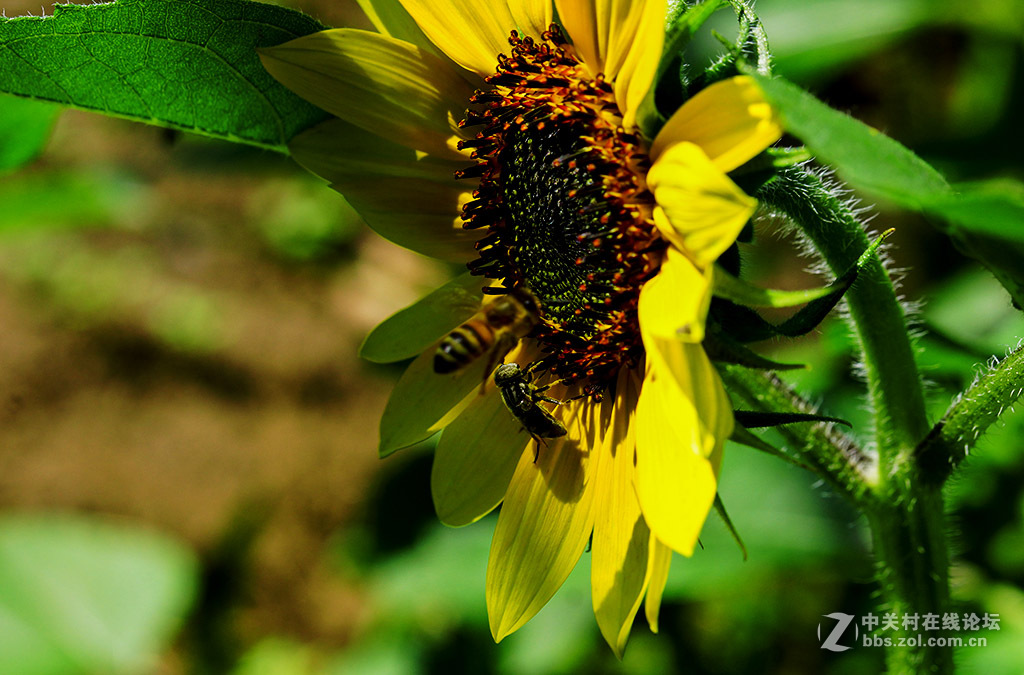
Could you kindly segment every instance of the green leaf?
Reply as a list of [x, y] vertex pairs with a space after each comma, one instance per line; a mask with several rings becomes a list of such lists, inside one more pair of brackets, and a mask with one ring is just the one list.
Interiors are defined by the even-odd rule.
[[720, 267], [715, 270], [713, 291], [715, 296], [724, 298], [733, 302], [751, 307], [765, 307], [780, 308], [791, 307], [809, 302], [827, 296], [836, 290], [832, 285], [814, 289], [792, 291], [769, 289], [762, 288], [732, 275]]
[[957, 186], [959, 194], [938, 198], [924, 205], [925, 210], [948, 221], [950, 225], [945, 229], [961, 250], [983, 263], [1009, 292], [1018, 308], [1024, 308], [1024, 185], [1015, 181], [1003, 180]]
[[481, 290], [487, 279], [465, 273], [437, 289], [412, 305], [396, 313], [374, 328], [366, 338], [360, 348], [359, 353], [362, 358], [378, 363], [391, 363], [416, 356], [474, 315], [481, 308], [482, 294]]
[[827, 287], [828, 293], [816, 298], [783, 323], [775, 326], [765, 320], [752, 309], [724, 298], [714, 298], [711, 307], [711, 314], [729, 336], [741, 342], [754, 342], [777, 336], [798, 337], [808, 333], [823, 321], [851, 286], [865, 265], [874, 259], [881, 244], [894, 230], [890, 229], [879, 235], [876, 239], [845, 272]]
[[102, 673], [153, 672], [158, 655], [167, 648], [192, 601], [197, 580], [195, 561], [189, 552], [176, 543], [151, 532], [112, 525], [80, 517], [24, 515], [0, 519], [0, 672], [10, 675], [49, 673]]
[[0, 95], [0, 173], [18, 168], [34, 159], [43, 151], [60, 108], [52, 104], [9, 96]]
[[325, 28], [318, 22], [292, 9], [241, 0], [118, 0], [114, 3], [86, 5], [57, 5], [53, 16], [0, 19], [0, 90], [14, 94], [285, 152], [287, 141], [297, 133], [329, 117], [326, 113], [297, 97], [264, 72], [255, 49], [275, 45]]
[[790, 82], [751, 73], [757, 80], [766, 98], [778, 112], [785, 129], [802, 140], [811, 152], [821, 160], [835, 167], [843, 179], [853, 186], [875, 196], [915, 209], [951, 193], [949, 186], [937, 171], [901, 144], [863, 123], [828, 106]]
[[741, 551], [745, 562], [748, 558], [748, 551], [742, 539], [728, 514], [719, 494], [716, 493], [713, 505], [714, 509], [722, 520], [726, 528], [731, 535]]
[[946, 231], [963, 251], [986, 265], [1012, 295], [1017, 306], [1024, 307], [1024, 207], [1024, 186], [1013, 181], [993, 182], [959, 186], [955, 193], [937, 171], [905, 147], [874, 129], [828, 106], [794, 85], [782, 79], [772, 79], [754, 74], [767, 99], [778, 111], [784, 127], [802, 140], [819, 159], [837, 168], [841, 177], [856, 188], [906, 207], [941, 217], [952, 224]]
[[[753, 369], [768, 370], [793, 370], [805, 368], [804, 364], [793, 364], [777, 362], [766, 358], [749, 349], [739, 341], [723, 331], [717, 323], [709, 322], [705, 339], [703, 345], [708, 356], [713, 362], [734, 364]], [[760, 316], [752, 312], [760, 321], [769, 326]]]
[[734, 414], [736, 422], [745, 428], [763, 428], [802, 422], [830, 422], [844, 425], [852, 429], [852, 424], [846, 420], [834, 417], [815, 414], [779, 412], [770, 412], [735, 410]]

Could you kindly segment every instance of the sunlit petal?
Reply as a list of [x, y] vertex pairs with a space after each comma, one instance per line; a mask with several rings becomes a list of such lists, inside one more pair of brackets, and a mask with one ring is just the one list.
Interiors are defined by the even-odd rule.
[[637, 110], [652, 84], [661, 56], [665, 34], [665, 22], [667, 10], [667, 0], [643, 0], [631, 3], [627, 22], [619, 29], [611, 27], [612, 37], [608, 60], [607, 70], [615, 73], [615, 92], [623, 118], [623, 127], [630, 128], [634, 125]]
[[700, 147], [720, 172], [728, 172], [754, 157], [781, 137], [782, 131], [774, 112], [751, 77], [739, 76], [713, 84], [702, 90], [684, 104], [666, 123], [652, 144], [650, 156], [655, 160], [671, 145], [680, 142], [691, 142]]
[[553, 20], [553, 9], [552, 0], [508, 0], [507, 4], [518, 29], [523, 35], [527, 35], [537, 39], [548, 29]]
[[598, 13], [596, 6], [601, 0], [555, 0], [559, 18], [573, 44], [574, 50], [593, 76], [604, 71], [604, 48], [601, 41], [607, 39], [606, 35], [602, 36], [598, 23]]
[[509, 48], [508, 38], [512, 30], [516, 28], [516, 21], [505, 1], [492, 0], [401, 0], [402, 4], [430, 40], [453, 61], [468, 70], [485, 77], [495, 72], [498, 54], [507, 52]]
[[633, 461], [635, 449], [634, 416], [640, 383], [631, 371], [623, 369], [618, 380], [615, 396], [602, 401], [602, 415], [611, 415], [612, 421], [600, 449], [602, 457], [597, 478], [591, 569], [592, 598], [596, 618], [602, 634], [620, 659], [646, 587], [650, 533], [641, 513], [635, 490]]
[[653, 534], [672, 549], [685, 555], [691, 555], [716, 492], [718, 461], [723, 445], [732, 428], [731, 406], [717, 373], [699, 344], [685, 343], [644, 334], [648, 368], [637, 410], [637, 491], [642, 511]]
[[644, 331], [659, 337], [695, 343], [701, 342], [704, 337], [704, 324], [711, 298], [711, 281], [713, 266], [709, 266], [703, 272], [681, 253], [670, 248], [657, 276], [642, 287], [637, 314]]
[[578, 401], [560, 406], [563, 416], [575, 418], [567, 436], [539, 449], [536, 463], [532, 451], [523, 453], [506, 495], [492, 542], [488, 564], [486, 597], [492, 635], [499, 641], [522, 626], [543, 607], [571, 572], [587, 544], [593, 525], [593, 481], [600, 455], [586, 441], [585, 434], [597, 426], [596, 415], [589, 413], [586, 420], [580, 420], [580, 409], [595, 408]]

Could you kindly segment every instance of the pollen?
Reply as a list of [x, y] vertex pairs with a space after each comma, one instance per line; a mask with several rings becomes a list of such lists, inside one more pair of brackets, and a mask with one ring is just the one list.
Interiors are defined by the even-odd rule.
[[489, 88], [475, 92], [461, 127], [480, 127], [475, 137], [462, 142], [461, 148], [472, 148], [476, 164], [456, 174], [457, 178], [480, 179], [473, 200], [464, 205], [462, 217], [466, 229], [487, 229], [476, 246], [479, 257], [468, 265], [473, 273], [501, 281], [496, 292], [527, 285], [539, 301], [540, 320], [530, 336], [544, 347], [538, 368], [597, 397], [623, 366], [636, 366], [643, 352], [637, 315], [640, 287], [657, 273], [664, 245], [652, 222], [653, 199], [644, 179], [651, 163], [638, 133], [624, 128], [612, 85], [601, 75], [591, 76], [554, 24], [540, 42], [511, 33], [509, 55], [499, 55], [496, 73], [485, 79]]

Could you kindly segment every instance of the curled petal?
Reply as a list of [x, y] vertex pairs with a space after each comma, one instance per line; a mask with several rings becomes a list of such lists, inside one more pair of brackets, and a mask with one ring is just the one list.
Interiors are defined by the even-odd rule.
[[672, 146], [662, 153], [648, 174], [648, 183], [655, 196], [657, 205], [654, 211], [655, 223], [662, 235], [676, 246], [684, 251], [702, 268], [709, 266], [727, 249], [732, 245], [756, 209], [757, 202], [745, 194], [726, 175], [716, 168], [700, 148], [691, 143], [683, 142]]
[[650, 540], [649, 563], [649, 581], [645, 601], [645, 615], [652, 632], [657, 633], [661, 601], [668, 577], [670, 567], [672, 551], [655, 537], [651, 536]]

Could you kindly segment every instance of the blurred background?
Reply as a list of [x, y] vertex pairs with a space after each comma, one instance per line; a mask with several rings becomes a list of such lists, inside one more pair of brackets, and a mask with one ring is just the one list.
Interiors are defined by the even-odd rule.
[[[487, 632], [483, 577], [494, 518], [454, 531], [437, 524], [429, 496], [430, 442], [378, 461], [376, 423], [401, 366], [377, 367], [356, 357], [361, 339], [376, 323], [447, 279], [453, 270], [387, 243], [368, 230], [340, 197], [283, 156], [77, 111], [36, 108], [22, 129], [53, 129], [42, 156], [0, 176], [0, 602], [0, 673], [395, 673], [865, 673], [882, 669], [882, 650], [858, 648], [838, 655], [819, 649], [818, 626], [831, 611], [862, 615], [875, 609], [868, 535], [856, 515], [813, 476], [741, 446], [728, 448], [720, 492], [750, 553], [747, 561], [713, 514], [693, 560], [675, 559], [657, 637], [639, 616], [623, 661], [617, 661], [599, 636], [590, 605], [588, 555], [553, 601], [527, 626], [496, 647]], [[1018, 0], [763, 0], [757, 5], [783, 74], [911, 147], [955, 181], [1010, 175], [1023, 180], [1024, 7]], [[957, 653], [963, 672], [1024, 673], [1024, 416], [1018, 410], [985, 439], [949, 492], [958, 610], [1000, 614], [1000, 631], [981, 631], [989, 645]], [[873, 229], [897, 228], [890, 252], [924, 337], [918, 342], [934, 421], [989, 357], [1003, 354], [1024, 335], [1024, 320], [996, 281], [957, 251], [921, 217], [882, 206], [873, 209]], [[828, 412], [867, 426], [848, 330], [832, 318], [806, 339], [762, 345], [775, 358], [812, 365], [789, 378]], [[751, 278], [779, 289], [818, 285], [793, 245], [766, 219], [743, 252]], [[288, 1], [329, 25], [366, 25], [354, 2]], [[689, 60], [705, 64], [720, 50], [706, 27]], [[0, 0], [7, 17], [41, 11], [38, 2]], [[712, 21], [717, 31], [734, 36], [735, 19], [725, 10]]]

